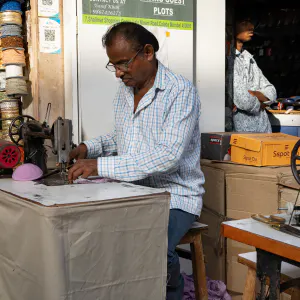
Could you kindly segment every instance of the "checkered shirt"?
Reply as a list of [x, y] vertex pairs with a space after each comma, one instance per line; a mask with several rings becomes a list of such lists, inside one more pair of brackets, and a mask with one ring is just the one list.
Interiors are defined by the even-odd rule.
[[[194, 85], [183, 77], [175, 74], [159, 62], [155, 81], [153, 86], [141, 100], [134, 114], [134, 98], [133, 89], [121, 84], [114, 100], [115, 128], [112, 133], [84, 142], [88, 149], [88, 158], [97, 158], [99, 176], [167, 190], [171, 195], [170, 209], [179, 209], [196, 215], [200, 214], [202, 207], [202, 201], [204, 177], [200, 167], [200, 131], [199, 127], [200, 107], [200, 100]], [[117, 156], [110, 155], [117, 152]]]

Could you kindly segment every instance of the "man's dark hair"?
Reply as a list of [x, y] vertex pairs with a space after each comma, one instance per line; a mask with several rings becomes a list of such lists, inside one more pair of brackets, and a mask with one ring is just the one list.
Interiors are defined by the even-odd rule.
[[102, 39], [102, 43], [104, 48], [111, 46], [117, 36], [121, 36], [127, 41], [132, 43], [134, 47], [137, 51], [143, 48], [147, 43], [153, 46], [155, 52], [159, 51], [159, 44], [157, 39], [152, 33], [142, 26], [138, 24], [131, 22], [121, 22], [115, 24], [111, 27], [108, 30]]

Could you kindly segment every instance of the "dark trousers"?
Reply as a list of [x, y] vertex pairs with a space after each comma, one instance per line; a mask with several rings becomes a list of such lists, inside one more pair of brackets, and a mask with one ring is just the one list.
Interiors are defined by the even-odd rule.
[[191, 227], [192, 223], [196, 220], [196, 216], [192, 214], [176, 209], [171, 209], [170, 212], [168, 231], [168, 259], [167, 274], [167, 300], [182, 300], [183, 295], [184, 283], [183, 278], [181, 275], [180, 270], [179, 257], [175, 250], [176, 246], [177, 246], [181, 239]]

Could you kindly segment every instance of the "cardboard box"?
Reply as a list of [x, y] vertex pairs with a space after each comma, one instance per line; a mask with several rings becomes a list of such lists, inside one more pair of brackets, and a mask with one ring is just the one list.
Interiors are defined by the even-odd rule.
[[295, 144], [300, 139], [294, 136], [288, 135], [281, 133], [274, 133], [272, 134], [233, 134], [230, 141], [231, 147], [231, 161], [236, 163], [255, 166], [277, 166], [290, 165], [291, 153]]
[[270, 167], [258, 168], [253, 166], [241, 165], [228, 162], [215, 162], [201, 159], [201, 167], [206, 180], [204, 187], [206, 191], [203, 200], [204, 207], [201, 216], [201, 221], [209, 226], [209, 230], [207, 235], [203, 236], [203, 244], [205, 256], [207, 259], [207, 275], [211, 278], [226, 281], [228, 290], [240, 295], [244, 288], [246, 267], [237, 262], [237, 254], [245, 252], [254, 251], [251, 247], [227, 240], [227, 247], [224, 239], [217, 234], [223, 216], [234, 219], [241, 219], [248, 218], [255, 213], [271, 214], [280, 212], [278, 209], [283, 202], [290, 202], [295, 201], [295, 191], [289, 192], [287, 187], [280, 186], [280, 184], [293, 185], [289, 183], [293, 178], [290, 166], [286, 167]]
[[231, 146], [230, 147], [230, 142], [231, 134], [233, 133], [227, 132], [213, 132], [209, 133], [202, 133], [201, 136], [201, 154], [202, 158], [206, 159], [215, 160], [220, 160], [220, 161], [224, 160], [226, 154], [228, 154]]

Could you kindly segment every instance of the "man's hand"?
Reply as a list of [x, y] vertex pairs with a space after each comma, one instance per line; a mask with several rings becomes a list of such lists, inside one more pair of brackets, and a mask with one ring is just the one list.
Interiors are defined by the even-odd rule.
[[69, 155], [69, 161], [72, 161], [74, 159], [78, 160], [79, 159], [85, 159], [87, 156], [87, 147], [84, 143], [81, 144], [70, 152]]
[[69, 169], [68, 174], [68, 181], [71, 183], [75, 180], [80, 176], [83, 178], [86, 178], [90, 176], [96, 176], [98, 175], [97, 164], [97, 159], [80, 159], [76, 161], [76, 163]]
[[270, 100], [261, 93], [262, 92], [257, 91], [253, 91], [249, 90], [248, 92], [253, 96], [257, 97], [260, 102], [262, 103]]

